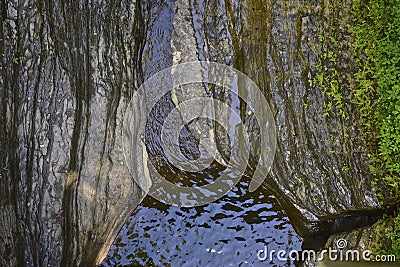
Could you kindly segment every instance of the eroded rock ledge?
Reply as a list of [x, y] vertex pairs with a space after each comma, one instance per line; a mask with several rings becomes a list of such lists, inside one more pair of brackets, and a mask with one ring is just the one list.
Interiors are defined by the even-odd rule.
[[43, 1], [1, 1], [0, 47], [2, 54], [0, 84], [0, 165], [2, 172], [0, 183], [0, 266], [91, 266], [100, 263], [126, 219], [143, 197], [143, 193], [134, 182], [125, 164], [121, 143], [121, 123], [128, 101], [141, 80], [140, 64], [145, 32], [145, 4], [133, 1], [110, 1], [99, 3], [65, 1], [61, 2]]

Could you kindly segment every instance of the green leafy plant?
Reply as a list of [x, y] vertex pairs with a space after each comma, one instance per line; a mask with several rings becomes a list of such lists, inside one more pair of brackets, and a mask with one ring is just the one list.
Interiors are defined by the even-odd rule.
[[400, 169], [400, 44], [400, 0], [392, 0], [388, 1], [376, 0], [366, 2], [359, 0], [353, 0], [355, 23], [352, 29], [355, 39], [358, 74], [357, 73], [358, 86], [354, 93], [355, 101], [360, 106], [360, 113], [363, 124], [363, 131], [370, 149], [369, 154], [371, 161], [371, 170], [376, 178], [374, 182], [383, 197], [390, 202], [397, 202], [399, 197]]
[[[354, 91], [354, 102], [358, 104], [363, 127], [363, 135], [368, 145], [368, 155], [371, 161], [370, 166], [371, 171], [374, 176], [372, 183], [382, 204], [398, 204], [400, 195], [400, 0], [373, 0], [369, 1], [353, 0], [353, 9], [354, 23], [351, 28], [354, 38], [355, 57], [357, 58], [357, 87]], [[394, 254], [400, 258], [400, 214], [390, 220], [390, 226], [384, 224], [376, 230], [383, 240], [374, 245], [374, 251], [378, 254]]]

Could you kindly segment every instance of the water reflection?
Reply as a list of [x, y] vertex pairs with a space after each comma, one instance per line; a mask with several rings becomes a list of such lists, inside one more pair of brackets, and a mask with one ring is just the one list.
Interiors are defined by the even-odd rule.
[[102, 266], [243, 266], [294, 266], [294, 262], [281, 262], [276, 259], [272, 262], [266, 261], [262, 262], [257, 259], [257, 251], [263, 248], [266, 243], [269, 250], [301, 250], [302, 239], [294, 230], [288, 218], [275, 198], [262, 188], [252, 193], [247, 192], [248, 182], [242, 180], [224, 197], [217, 201], [204, 206], [192, 208], [185, 208], [164, 205], [148, 196], [132, 215], [122, 229]]

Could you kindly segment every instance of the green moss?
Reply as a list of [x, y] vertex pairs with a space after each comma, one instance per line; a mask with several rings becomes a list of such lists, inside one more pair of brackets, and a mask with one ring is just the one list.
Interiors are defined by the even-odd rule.
[[386, 217], [382, 219], [378, 222], [374, 228], [374, 239], [373, 237], [374, 242], [371, 248], [373, 255], [395, 255], [396, 259], [400, 259], [400, 214], [395, 217]]
[[389, 233], [388, 231], [387, 236], [390, 241], [391, 246], [389, 247], [388, 254], [394, 254], [398, 260], [399, 258], [400, 260], [400, 214], [394, 218], [394, 220], [393, 224], [389, 229]]

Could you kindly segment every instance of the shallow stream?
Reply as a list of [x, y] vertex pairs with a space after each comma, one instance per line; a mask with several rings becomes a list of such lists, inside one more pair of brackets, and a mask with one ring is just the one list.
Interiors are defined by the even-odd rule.
[[273, 261], [259, 261], [256, 253], [267, 245], [268, 250], [301, 251], [302, 238], [294, 230], [285, 212], [274, 197], [262, 188], [251, 193], [245, 193], [249, 182], [242, 181], [229, 193], [219, 200], [204, 206], [192, 208], [182, 208], [164, 205], [150, 197], [145, 198], [123, 227], [102, 266], [119, 266], [123, 265], [138, 266], [271, 266], [275, 263], [279, 266], [294, 266], [290, 260], [283, 262], [275, 258]]

